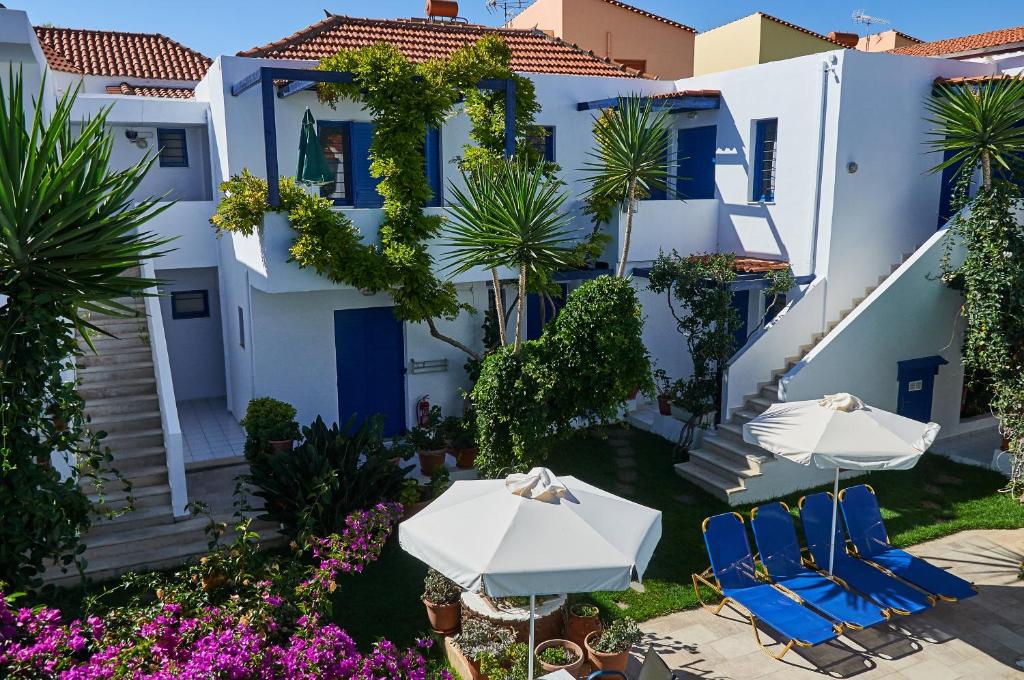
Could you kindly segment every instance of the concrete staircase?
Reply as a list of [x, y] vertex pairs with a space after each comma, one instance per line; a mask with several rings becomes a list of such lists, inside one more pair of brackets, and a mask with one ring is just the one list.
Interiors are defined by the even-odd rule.
[[726, 421], [713, 430], [705, 433], [700, 448], [691, 451], [689, 461], [674, 465], [677, 474], [731, 505], [738, 505], [778, 497], [779, 482], [770, 474], [772, 466], [785, 465], [785, 474], [794, 475], [793, 465], [775, 459], [770, 453], [743, 441], [742, 426], [766, 410], [773, 404], [783, 401], [779, 396], [779, 384], [782, 377], [801, 361], [914, 253], [906, 253], [877, 283], [865, 289], [863, 296], [853, 300], [850, 307], [840, 312], [838, 318], [830, 322], [823, 331], [812, 336], [807, 344], [800, 346], [800, 354], [785, 358], [783, 366], [772, 371], [770, 381], [762, 384], [756, 394], [748, 395], [743, 406], [731, 413]]

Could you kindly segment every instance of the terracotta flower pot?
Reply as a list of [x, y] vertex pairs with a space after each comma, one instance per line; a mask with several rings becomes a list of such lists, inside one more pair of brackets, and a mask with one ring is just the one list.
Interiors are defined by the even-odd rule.
[[672, 414], [671, 409], [670, 397], [667, 395], [658, 395], [657, 399], [659, 414], [662, 415], [668, 416]]
[[[570, 673], [574, 678], [577, 677], [580, 670], [585, 660], [584, 652], [580, 646], [570, 640], [556, 639], [552, 639], [538, 644], [535, 649], [535, 654], [539, 664], [546, 673], [553, 673], [563, 669]], [[567, 665], [555, 665], [544, 662], [539, 656], [542, 651], [548, 648], [557, 646], [565, 648], [575, 655], [575, 661]]]
[[272, 452], [276, 454], [281, 453], [285, 453], [293, 451], [293, 440], [268, 440], [268, 444]]
[[443, 465], [445, 461], [446, 452], [443, 448], [437, 450], [423, 451], [419, 451], [418, 454], [421, 472], [426, 476], [431, 476], [435, 470]]
[[438, 605], [430, 602], [424, 599], [423, 603], [426, 609], [429, 622], [431, 627], [436, 633], [445, 635], [453, 633], [459, 629], [461, 621], [461, 609], [459, 603], [445, 604]]
[[471, 448], [459, 449], [455, 451], [456, 460], [456, 464], [459, 469], [469, 469], [473, 467], [478, 453], [478, 447], [473, 447]]
[[601, 631], [602, 627], [599, 616], [596, 612], [593, 616], [583, 616], [579, 615], [575, 612], [576, 606], [573, 606], [569, 611], [566, 633], [566, 637], [577, 644], [582, 646], [587, 636], [591, 633], [597, 631]]
[[617, 671], [625, 674], [629, 659], [629, 650], [615, 653], [606, 653], [597, 651], [592, 648], [591, 643], [600, 632], [595, 631], [587, 635], [585, 642], [588, 655], [592, 665], [596, 671]]

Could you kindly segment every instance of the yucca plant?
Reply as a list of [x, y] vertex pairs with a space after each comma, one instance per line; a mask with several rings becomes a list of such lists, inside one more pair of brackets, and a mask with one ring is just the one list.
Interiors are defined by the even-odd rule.
[[499, 268], [508, 267], [518, 272], [518, 291], [514, 351], [519, 352], [523, 327], [528, 275], [535, 274], [542, 278], [573, 260], [574, 235], [568, 227], [570, 218], [562, 209], [566, 198], [560, 182], [546, 174], [543, 167], [531, 168], [523, 159], [505, 159], [462, 174], [466, 190], [452, 183], [451, 221], [446, 228], [447, 245], [451, 248], [445, 259], [449, 261], [448, 269], [457, 275], [478, 266], [490, 270], [495, 288], [495, 298], [502, 346], [508, 344], [504, 327], [505, 311], [500, 292]]
[[591, 160], [584, 164], [583, 171], [588, 174], [591, 185], [588, 194], [589, 200], [624, 205], [626, 210], [626, 225], [617, 272], [618, 277], [624, 276], [638, 200], [648, 197], [656, 190], [666, 190], [669, 176], [669, 161], [667, 149], [669, 127], [667, 113], [653, 110], [649, 99], [632, 95], [618, 99], [618, 108], [605, 111], [595, 119], [593, 131], [596, 149], [588, 154]]
[[26, 100], [21, 75], [9, 71], [6, 89], [0, 81], [0, 517], [0, 579], [15, 587], [36, 584], [45, 558], [69, 564], [77, 556], [78, 535], [89, 526], [91, 504], [74, 479], [63, 479], [49, 464], [52, 454], [62, 454], [79, 477], [91, 477], [98, 488], [102, 485], [101, 468], [110, 458], [100, 452], [99, 435], [88, 430], [76, 386], [62, 375], [79, 353], [76, 330], [91, 346], [90, 333], [101, 332], [88, 321], [88, 312], [128, 316], [136, 312], [119, 298], [140, 295], [157, 282], [127, 275], [143, 258], [155, 256], [163, 241], [138, 231], [140, 225], [161, 210], [152, 199], [136, 200], [133, 195], [151, 165], [151, 157], [119, 171], [110, 167], [112, 140], [105, 129], [106, 111], [72, 129], [72, 108], [78, 91], [76, 87], [61, 95], [51, 113], [41, 108], [48, 95], [44, 81], [33, 103]]
[[1024, 78], [1004, 77], [975, 85], [965, 84], [939, 84], [925, 103], [929, 116], [926, 120], [935, 127], [929, 132], [928, 146], [936, 152], [952, 152], [943, 162], [932, 168], [934, 173], [959, 164], [956, 177], [971, 176], [980, 166], [982, 174], [982, 182], [985, 189], [992, 188], [994, 170], [1009, 173], [1018, 170], [1024, 153], [1024, 128], [1020, 125], [1024, 117]]

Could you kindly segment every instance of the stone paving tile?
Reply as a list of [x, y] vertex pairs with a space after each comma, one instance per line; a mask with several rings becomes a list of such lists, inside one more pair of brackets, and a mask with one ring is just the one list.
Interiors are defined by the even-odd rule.
[[[831, 677], [871, 680], [948, 680], [1024, 678], [1024, 672], [1014, 664], [1024, 656], [1024, 626], [1020, 613], [1024, 608], [1024, 582], [1018, 578], [1020, 561], [1024, 560], [1024, 529], [1009, 531], [987, 530], [970, 531], [916, 546], [910, 551], [979, 585], [980, 595], [959, 603], [941, 603], [933, 609], [914, 617], [896, 617], [889, 625], [850, 633], [834, 642], [811, 649], [794, 649], [781, 661], [772, 660], [759, 651], [745, 616], [727, 607], [717, 616], [701, 609], [672, 614], [641, 624], [646, 636], [637, 651], [652, 646], [676, 672], [680, 680], [790, 680]], [[770, 643], [771, 636], [762, 632], [762, 639], [776, 651], [780, 646]]]

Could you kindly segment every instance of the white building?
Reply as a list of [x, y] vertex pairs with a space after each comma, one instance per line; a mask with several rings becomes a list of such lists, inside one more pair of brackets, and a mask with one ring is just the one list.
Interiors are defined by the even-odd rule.
[[[590, 228], [578, 205], [594, 110], [621, 94], [639, 93], [672, 110], [672, 143], [683, 151], [686, 202], [674, 195], [641, 203], [630, 258], [646, 314], [645, 338], [655, 362], [674, 376], [685, 376], [691, 366], [662, 297], [646, 292], [643, 271], [660, 252], [732, 252], [744, 258], [736, 293], [751, 335], [726, 369], [721, 425], [677, 471], [730, 502], [749, 502], [820, 482], [814, 471], [763, 458], [737, 438], [740, 425], [773, 401], [813, 398], [826, 392], [849, 391], [880, 407], [939, 422], [946, 437], [980, 426], [960, 413], [963, 376], [957, 320], [960, 298], [937, 281], [942, 234], [937, 231], [943, 177], [926, 172], [938, 161], [924, 153], [924, 104], [937, 78], [985, 77], [997, 73], [999, 64], [840, 50], [672, 82], [646, 80], [538, 32], [501, 29], [513, 50], [513, 67], [533, 79], [542, 109], [536, 120], [552, 132], [548, 153], [561, 166], [580, 229]], [[176, 237], [175, 251], [150, 263], [167, 295], [147, 302], [146, 347], [85, 360], [92, 366], [128, 365], [121, 373], [104, 371], [102, 397], [144, 404], [116, 422], [128, 429], [114, 458], [144, 448], [155, 517], [185, 514], [184, 466], [212, 455], [236, 456], [241, 452], [237, 421], [253, 397], [269, 395], [296, 405], [300, 422], [346, 419], [353, 412], [385, 412], [392, 433], [415, 421], [416, 402], [425, 395], [451, 413], [461, 406], [460, 390], [469, 387], [462, 352], [431, 337], [425, 325], [396, 322], [389, 297], [335, 284], [288, 260], [293, 233], [284, 216], [269, 214], [259, 235], [216, 237], [208, 220], [217, 207], [219, 183], [244, 170], [266, 177], [265, 124], [260, 86], [243, 87], [261, 67], [309, 68], [338, 49], [388, 39], [413, 58], [441, 55], [494, 29], [413, 20], [393, 21], [332, 16], [271, 45], [210, 60], [164, 37], [32, 27], [26, 13], [0, 9], [0, 73], [13, 61], [36, 83], [45, 71], [51, 95], [83, 83], [76, 111], [85, 117], [108, 105], [117, 158], [127, 164], [158, 148], [163, 149], [140, 194], [164, 194], [178, 202], [147, 225], [160, 235]], [[274, 88], [275, 160], [285, 175], [296, 165], [301, 115], [310, 107], [325, 137], [337, 135], [343, 181], [329, 191], [371, 244], [382, 216], [365, 155], [370, 115], [356, 102], [327, 108], [311, 90]], [[778, 262], [790, 263], [799, 282], [782, 313], [764, 329], [756, 329], [764, 310], [760, 272]], [[458, 174], [450, 162], [468, 141], [468, 119], [457, 111], [439, 132], [432, 170], [439, 188]], [[455, 279], [461, 299], [479, 309], [488, 305], [489, 275], [472, 271]], [[481, 345], [481, 314], [463, 314], [454, 322], [438, 322], [441, 331], [473, 347]], [[657, 431], [666, 425], [643, 412], [634, 419]], [[565, 274], [567, 288], [601, 270]], [[617, 241], [604, 258], [614, 271]]]

